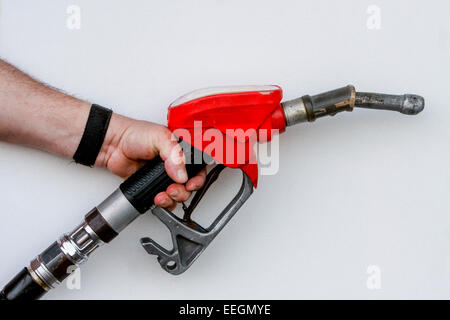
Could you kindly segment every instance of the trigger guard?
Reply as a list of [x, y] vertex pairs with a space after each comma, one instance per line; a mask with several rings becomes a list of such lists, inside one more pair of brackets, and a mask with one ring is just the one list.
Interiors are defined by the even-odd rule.
[[252, 181], [244, 171], [241, 187], [238, 192], [228, 205], [222, 211], [216, 218], [208, 228], [204, 228], [193, 221], [186, 221], [178, 217], [170, 211], [164, 208], [155, 206], [151, 212], [170, 230], [173, 246], [171, 250], [167, 250], [153, 240], [147, 237], [141, 239], [141, 243], [144, 248], [149, 254], [156, 255], [161, 266], [164, 270], [174, 275], [180, 274], [186, 271], [231, 219], [253, 192], [253, 185]]

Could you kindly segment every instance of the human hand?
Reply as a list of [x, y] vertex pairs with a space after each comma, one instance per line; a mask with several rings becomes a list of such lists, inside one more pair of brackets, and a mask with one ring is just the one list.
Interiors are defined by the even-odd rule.
[[170, 178], [176, 182], [168, 187], [165, 192], [158, 193], [154, 200], [156, 205], [173, 210], [178, 202], [185, 201], [188, 199], [192, 191], [198, 190], [204, 184], [206, 175], [206, 170], [204, 169], [196, 176], [188, 180], [185, 165], [184, 155], [180, 146], [168, 128], [154, 123], [131, 119], [113, 113], [105, 140], [95, 165], [108, 168], [113, 173], [121, 177], [126, 178], [130, 176], [146, 163], [146, 161], [154, 158], [159, 155], [165, 163], [165, 169]]

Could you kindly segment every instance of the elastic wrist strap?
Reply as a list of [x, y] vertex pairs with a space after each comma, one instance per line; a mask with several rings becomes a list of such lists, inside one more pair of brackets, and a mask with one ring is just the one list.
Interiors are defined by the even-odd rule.
[[94, 103], [91, 107], [89, 115], [84, 132], [81, 139], [78, 147], [73, 157], [76, 163], [79, 163], [88, 166], [93, 166], [102, 147], [112, 114], [112, 110], [108, 109]]

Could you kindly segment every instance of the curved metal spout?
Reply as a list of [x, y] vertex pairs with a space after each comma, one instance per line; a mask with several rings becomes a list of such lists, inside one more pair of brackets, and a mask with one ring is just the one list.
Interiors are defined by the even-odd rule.
[[355, 107], [366, 108], [371, 109], [386, 110], [397, 111], [403, 114], [410, 115], [416, 115], [422, 111], [423, 111], [425, 104], [424, 98], [420, 96], [412, 94], [398, 95], [391, 95], [385, 94], [371, 93], [357, 92], [356, 95]]

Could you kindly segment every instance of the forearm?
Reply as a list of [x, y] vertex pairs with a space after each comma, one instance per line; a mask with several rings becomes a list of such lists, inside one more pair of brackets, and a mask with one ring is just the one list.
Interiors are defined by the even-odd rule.
[[[34, 147], [69, 158], [73, 156], [78, 146], [86, 124], [91, 104], [48, 87], [38, 82], [14, 67], [0, 60], [0, 140]], [[111, 148], [110, 144], [114, 143], [115, 137], [111, 134], [106, 136], [104, 144], [95, 165], [105, 166], [107, 157]], [[113, 115], [110, 126], [117, 126], [120, 122], [120, 116]], [[118, 130], [111, 130], [112, 133]]]

